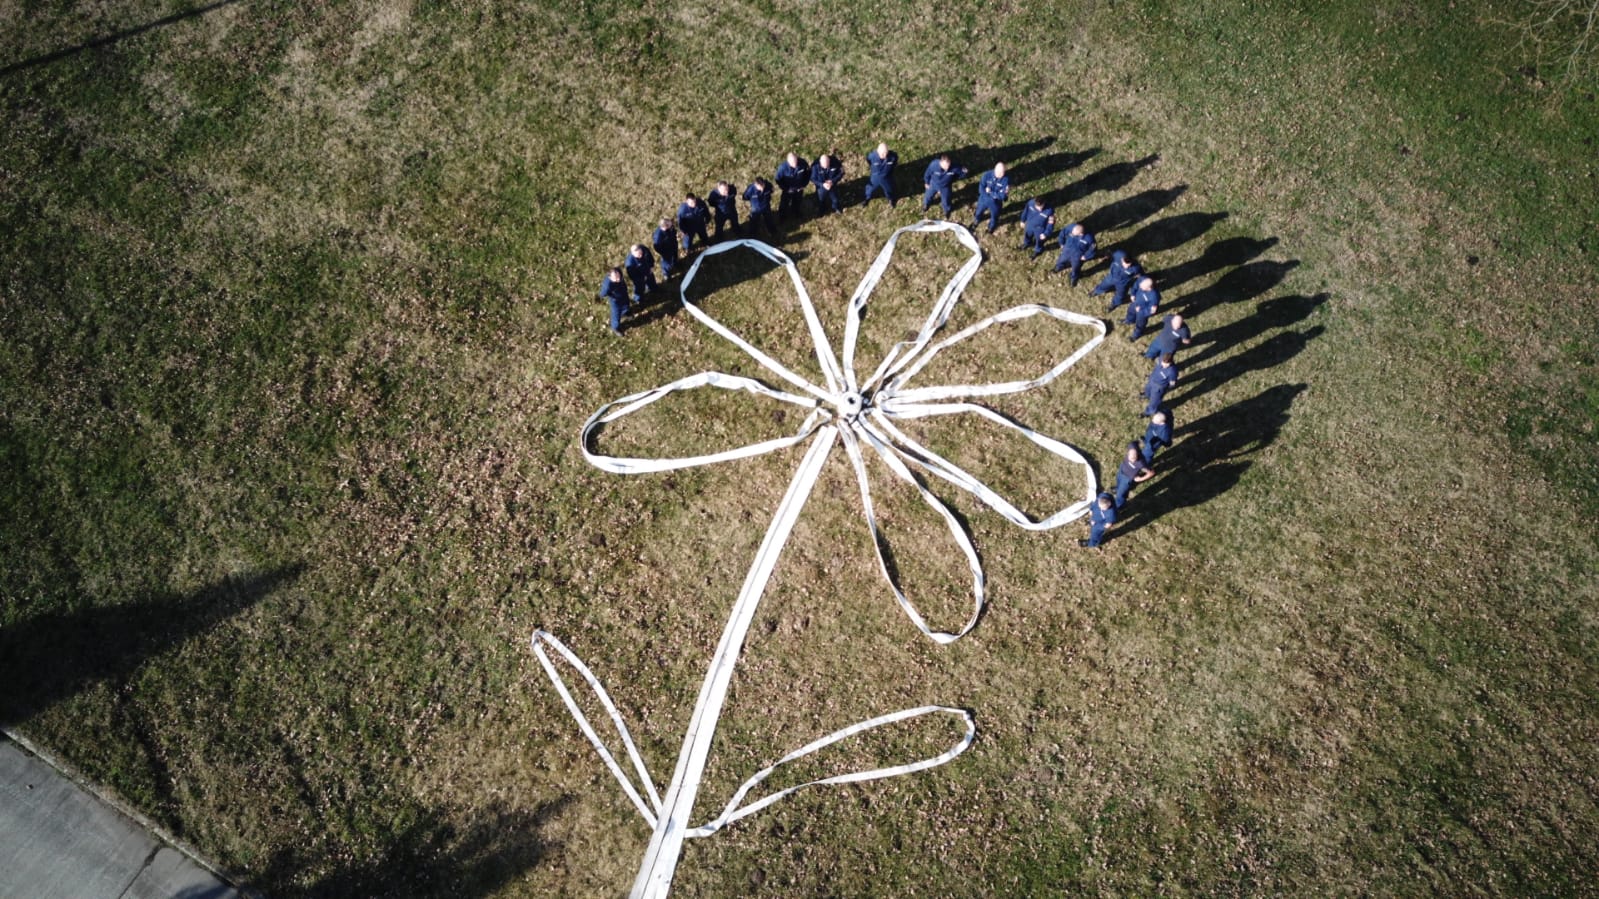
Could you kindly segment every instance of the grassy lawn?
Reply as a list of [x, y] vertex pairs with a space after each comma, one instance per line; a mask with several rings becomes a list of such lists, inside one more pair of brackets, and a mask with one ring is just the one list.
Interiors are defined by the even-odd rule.
[[[972, 751], [937, 771], [880, 783], [806, 791], [687, 849], [676, 881], [683, 895], [1594, 894], [1599, 861], [1599, 433], [1596, 85], [1560, 85], [1515, 43], [1516, 2], [1320, 4], [1205, 2], [970, 4], [277, 2], [0, 2], [0, 719], [55, 750], [269, 896], [537, 896], [625, 892], [649, 834], [561, 707], [526, 645], [535, 626], [553, 630], [603, 678], [664, 786], [712, 647], [800, 451], [665, 475], [609, 476], [583, 461], [578, 430], [600, 404], [704, 369], [756, 372], [662, 293], [621, 340], [608, 335], [597, 282], [686, 192], [768, 176], [785, 150], [845, 152], [845, 214], [791, 224], [782, 235], [836, 343], [848, 295], [893, 229], [917, 220], [920, 169], [942, 150], [974, 169], [1011, 163], [1014, 200], [950, 329], [1024, 301], [1095, 313], [1104, 307], [1016, 249], [1020, 203], [1037, 194], [1143, 261], [1196, 332], [1173, 401], [1179, 436], [1101, 553], [1078, 550], [1081, 525], [1034, 535], [951, 493], [983, 555], [991, 606], [969, 638], [938, 648], [907, 623], [877, 570], [852, 471], [836, 452], [785, 549], [734, 683], [696, 816], [708, 819], [745, 778], [789, 750], [853, 721], [927, 702], [972, 708], [981, 730]], [[995, 407], [1086, 452], [1107, 480], [1138, 419], [1145, 361], [1121, 327], [1066, 378]], [[920, 499], [880, 476], [874, 485], [904, 584], [934, 627], [958, 628], [970, 610], [966, 566]], [[810, 343], [785, 275], [731, 253], [695, 287], [704, 308], [803, 371]], [[606, 434], [607, 448], [686, 452], [774, 436], [799, 423], [745, 398], [677, 400]], [[1080, 492], [1080, 476], [986, 425], [950, 420], [916, 432], [1038, 515]], [[875, 298], [860, 357], [867, 366], [917, 323], [961, 258], [951, 241], [909, 239]], [[921, 383], [1034, 376], [1087, 334], [1031, 324], [991, 335], [928, 371]], [[941, 751], [956, 731], [929, 719], [782, 771], [776, 785]], [[901, 153], [901, 204], [858, 206], [866, 151], [885, 138]], [[956, 218], [969, 222], [976, 178], [959, 185]]]

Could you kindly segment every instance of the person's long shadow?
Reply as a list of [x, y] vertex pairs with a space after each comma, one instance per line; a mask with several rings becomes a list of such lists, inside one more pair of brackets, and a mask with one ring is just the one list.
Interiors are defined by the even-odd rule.
[[1247, 457], [1273, 442], [1289, 420], [1291, 403], [1308, 387], [1302, 384], [1281, 384], [1179, 428], [1174, 446], [1156, 459], [1157, 479], [1135, 493], [1129, 504], [1130, 515], [1112, 532], [1118, 537], [1124, 536], [1178, 509], [1199, 505], [1232, 489], [1252, 464]]
[[234, 4], [241, 0], [216, 0], [208, 4], [180, 11], [138, 26], [98, 38], [73, 46], [0, 67], [0, 77], [5, 77], [20, 71], [48, 64], [84, 51], [107, 46], [129, 38]]
[[1047, 204], [1058, 209], [1066, 205], [1083, 199], [1095, 193], [1116, 191], [1130, 184], [1139, 172], [1159, 161], [1159, 154], [1152, 154], [1140, 159], [1109, 164], [1068, 185], [1042, 195]]
[[1166, 407], [1175, 408], [1197, 398], [1244, 374], [1277, 366], [1301, 352], [1309, 342], [1322, 334], [1325, 328], [1318, 325], [1303, 331], [1290, 331], [1277, 334], [1243, 352], [1227, 357], [1204, 368], [1194, 374], [1183, 374], [1178, 389], [1179, 395], [1166, 401]]
[[[272, 857], [258, 875], [257, 883], [282, 899], [344, 899], [348, 897], [383, 897], [468, 899], [493, 895], [562, 847], [542, 833], [548, 824], [574, 801], [569, 793], [530, 810], [513, 809], [502, 801], [483, 809], [465, 809], [453, 815], [442, 809], [421, 809], [415, 822], [388, 839], [386, 849], [378, 858], [348, 863], [308, 885], [296, 886], [296, 876], [312, 862], [297, 848], [283, 850]], [[450, 821], [470, 817], [472, 824], [462, 831]]]
[[1110, 203], [1092, 212], [1081, 220], [1086, 231], [1096, 235], [1136, 225], [1173, 203], [1187, 191], [1187, 185], [1180, 184], [1171, 188], [1146, 190]]
[[1187, 295], [1179, 300], [1165, 302], [1167, 310], [1180, 312], [1190, 320], [1219, 304], [1244, 301], [1260, 295], [1276, 287], [1286, 278], [1287, 274], [1299, 265], [1298, 260], [1257, 260], [1237, 267], [1227, 272], [1210, 285]]
[[[702, 265], [689, 291], [689, 301], [697, 303], [715, 293], [764, 276], [775, 269], [776, 265], [746, 248], [719, 254]], [[687, 265], [683, 265], [680, 273], [667, 280], [658, 280], [656, 288], [645, 295], [635, 309], [624, 321], [624, 332], [653, 323], [665, 317], [678, 315], [682, 310], [680, 285], [694, 257], [686, 257]], [[808, 236], [808, 232], [791, 232], [774, 238], [763, 235], [758, 238], [779, 249], [797, 263], [808, 257], [808, 252], [785, 246]], [[695, 249], [696, 256], [702, 251]]]
[[[1167, 251], [1181, 246], [1200, 237], [1217, 223], [1228, 218], [1229, 214], [1224, 211], [1213, 213], [1185, 213], [1166, 217], [1143, 226], [1137, 231], [1120, 242], [1118, 246], [1136, 258], [1148, 254]], [[1167, 290], [1169, 285], [1156, 281], [1161, 290]]]
[[1162, 292], [1169, 292], [1189, 281], [1204, 277], [1221, 270], [1241, 265], [1259, 256], [1278, 243], [1278, 238], [1259, 239], [1239, 236], [1218, 241], [1207, 246], [1201, 255], [1188, 261], [1151, 274]]
[[1312, 296], [1294, 295], [1277, 297], [1260, 303], [1253, 314], [1216, 329], [1198, 331], [1194, 337], [1193, 348], [1181, 354], [1179, 361], [1186, 367], [1193, 367], [1235, 347], [1243, 345], [1270, 330], [1287, 327], [1305, 319], [1331, 298], [1328, 293], [1320, 293]]
[[248, 608], [299, 577], [305, 567], [297, 562], [243, 578], [230, 578], [186, 595], [163, 595], [112, 606], [39, 614], [0, 629], [0, 724], [17, 725], [95, 682], [125, 678], [146, 660], [205, 631]]

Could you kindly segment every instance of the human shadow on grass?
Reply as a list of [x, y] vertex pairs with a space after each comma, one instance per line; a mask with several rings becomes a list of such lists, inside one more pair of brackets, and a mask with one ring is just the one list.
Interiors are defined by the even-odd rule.
[[1221, 304], [1238, 302], [1254, 298], [1278, 286], [1294, 268], [1301, 264], [1296, 260], [1260, 260], [1239, 266], [1224, 274], [1212, 284], [1165, 304], [1164, 309], [1181, 312], [1186, 319], [1195, 319], [1204, 312]]
[[[1159, 161], [1159, 154], [1152, 154], [1140, 159], [1109, 164], [1065, 186], [1041, 195], [1046, 204], [1060, 210], [1068, 204], [1079, 201], [1099, 192], [1113, 192], [1129, 185], [1139, 172]], [[1178, 193], [1186, 188], [1176, 188]], [[1058, 214], [1057, 221], [1063, 221]]]
[[1215, 329], [1197, 331], [1194, 335], [1192, 347], [1181, 354], [1179, 360], [1185, 367], [1192, 368], [1215, 357], [1231, 348], [1243, 345], [1269, 331], [1291, 326], [1307, 318], [1331, 298], [1326, 292], [1311, 296], [1295, 295], [1277, 297], [1259, 303], [1254, 313], [1236, 321]]
[[[749, 249], [727, 251], [702, 265], [689, 291], [688, 300], [698, 305], [714, 298], [716, 294], [748, 281], [760, 278], [780, 267]], [[624, 321], [624, 331], [645, 326], [682, 311], [682, 280], [693, 261], [689, 258], [674, 278], [658, 281], [655, 289], [647, 293]], [[780, 250], [797, 264], [809, 256], [808, 251], [792, 249], [784, 246], [808, 236], [808, 232], [798, 232], [773, 238], [763, 236], [757, 238]], [[775, 302], [780, 298], [775, 296], [770, 300]], [[789, 289], [786, 281], [783, 289]]]
[[242, 0], [218, 0], [208, 4], [183, 10], [138, 26], [90, 40], [80, 44], [0, 67], [0, 77], [5, 77], [21, 71], [49, 64], [84, 51], [98, 49], [147, 32], [183, 21], [237, 3]]
[[[1096, 235], [1134, 226], [1172, 204], [1188, 190], [1187, 185], [1181, 183], [1171, 188], [1147, 190], [1112, 202], [1103, 207], [1088, 214], [1080, 222], [1089, 233]], [[1067, 222], [1057, 212], [1057, 222], [1063, 225]]]
[[1158, 477], [1143, 488], [1136, 488], [1127, 508], [1129, 513], [1111, 534], [1121, 538], [1180, 508], [1200, 505], [1232, 489], [1252, 464], [1249, 456], [1272, 443], [1289, 420], [1293, 401], [1308, 385], [1284, 383], [1176, 429], [1174, 446], [1157, 457], [1154, 464]]
[[1325, 329], [1320, 325], [1301, 331], [1282, 332], [1242, 352], [1229, 356], [1194, 373], [1183, 372], [1178, 389], [1180, 395], [1167, 400], [1166, 406], [1172, 408], [1178, 407], [1216, 389], [1226, 383], [1245, 374], [1274, 367], [1300, 353], [1310, 341], [1321, 335]]
[[[1116, 245], [1136, 258], [1151, 254], [1175, 249], [1201, 237], [1217, 223], [1229, 217], [1228, 212], [1210, 213], [1195, 212], [1173, 215], [1148, 223]], [[1169, 290], [1169, 285], [1156, 281], [1162, 290]]]
[[[569, 793], [530, 810], [515, 808], [501, 800], [483, 809], [420, 809], [415, 822], [386, 838], [384, 850], [375, 858], [348, 861], [308, 885], [295, 885], [297, 875], [315, 862], [298, 847], [281, 850], [267, 862], [256, 881], [259, 886], [270, 889], [274, 899], [344, 899], [348, 897], [410, 899], [436, 898], [469, 899], [491, 896], [562, 848], [560, 843], [544, 835], [547, 825], [575, 800]], [[454, 823], [463, 818], [471, 821], [465, 827]]]
[[1278, 243], [1278, 238], [1259, 239], [1239, 236], [1216, 241], [1205, 248], [1201, 255], [1183, 263], [1151, 273], [1162, 291], [1168, 293], [1187, 282], [1205, 277], [1215, 272], [1239, 266], [1258, 257]]
[[151, 657], [191, 639], [252, 606], [300, 576], [305, 565], [296, 563], [242, 578], [229, 578], [189, 594], [156, 596], [110, 606], [38, 614], [0, 630], [0, 724], [17, 725], [97, 681], [123, 680]]

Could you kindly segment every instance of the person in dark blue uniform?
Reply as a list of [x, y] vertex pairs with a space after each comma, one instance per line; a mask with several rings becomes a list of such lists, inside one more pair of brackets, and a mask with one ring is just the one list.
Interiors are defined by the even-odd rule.
[[1091, 504], [1089, 509], [1090, 527], [1090, 534], [1087, 539], [1079, 540], [1079, 546], [1097, 548], [1103, 543], [1105, 533], [1117, 520], [1114, 499], [1110, 493], [1100, 493], [1095, 502]]
[[924, 184], [923, 213], [928, 209], [935, 195], [939, 197], [944, 217], [948, 218], [951, 213], [951, 189], [954, 181], [967, 177], [968, 173], [967, 168], [954, 164], [946, 153], [930, 164], [924, 174]]
[[1024, 229], [1023, 242], [1020, 248], [1032, 250], [1031, 257], [1035, 258], [1043, 252], [1045, 245], [1052, 235], [1055, 222], [1055, 214], [1053, 208], [1046, 205], [1040, 197], [1034, 197], [1029, 200], [1022, 211], [1021, 220]]
[[743, 197], [749, 204], [749, 218], [753, 227], [758, 224], [768, 236], [775, 236], [776, 229], [771, 208], [773, 189], [771, 183], [762, 177], [758, 177], [745, 188]]
[[984, 174], [979, 183], [978, 199], [972, 229], [975, 233], [985, 216], [989, 218], [988, 233], [993, 234], [997, 227], [1001, 213], [1002, 205], [1008, 197], [1010, 186], [1005, 163], [999, 162], [991, 171]]
[[678, 229], [682, 236], [683, 249], [685, 253], [692, 250], [694, 238], [698, 237], [702, 246], [709, 243], [708, 229], [709, 211], [696, 195], [689, 193], [679, 207], [676, 214]]
[[1172, 446], [1172, 432], [1171, 417], [1169, 413], [1162, 411], [1158, 411], [1153, 415], [1142, 440], [1142, 455], [1152, 463], [1159, 448]]
[[791, 151], [778, 166], [775, 173], [775, 181], [780, 193], [778, 211], [778, 220], [785, 220], [792, 214], [802, 214], [801, 200], [806, 187], [810, 184], [811, 170], [810, 163]]
[[1155, 474], [1143, 459], [1136, 444], [1129, 444], [1124, 457], [1118, 468], [1114, 505], [1115, 509], [1118, 513], [1124, 506], [1133, 484], [1147, 480]]
[[609, 302], [610, 311], [610, 328], [614, 334], [620, 335], [622, 318], [629, 310], [629, 299], [626, 285], [623, 280], [623, 272], [621, 268], [612, 268], [602, 282], [599, 292], [599, 297]]
[[652, 235], [652, 245], [658, 257], [663, 278], [668, 279], [672, 277], [679, 261], [679, 238], [677, 230], [670, 218], [662, 218]]
[[1154, 285], [1153, 279], [1146, 276], [1139, 281], [1133, 293], [1128, 312], [1122, 323], [1134, 325], [1128, 341], [1136, 341], [1144, 332], [1150, 319], [1158, 310], [1160, 296]]
[[880, 192], [887, 200], [892, 208], [896, 205], [896, 199], [893, 184], [893, 174], [898, 162], [898, 154], [891, 150], [885, 142], [881, 142], [874, 150], [868, 153], [866, 158], [869, 170], [869, 180], [865, 190], [863, 205], [869, 204], [875, 193]]
[[715, 231], [713, 237], [719, 241], [722, 236], [724, 225], [730, 223], [734, 234], [742, 234], [742, 229], [739, 221], [737, 200], [738, 196], [736, 188], [727, 181], [719, 181], [715, 187], [708, 193], [707, 202], [714, 214]]
[[1091, 297], [1113, 291], [1113, 298], [1105, 311], [1110, 312], [1126, 301], [1129, 290], [1142, 273], [1140, 266], [1123, 251], [1117, 250], [1112, 253], [1112, 261], [1106, 274], [1100, 283], [1091, 291]]
[[1177, 384], [1178, 370], [1171, 355], [1162, 355], [1152, 371], [1144, 389], [1144, 395], [1149, 399], [1142, 417], [1150, 417], [1159, 412], [1164, 396], [1169, 389]]
[[655, 258], [643, 244], [634, 244], [624, 262], [625, 270], [633, 288], [632, 304], [641, 305], [645, 295], [656, 287], [654, 272]]
[[1052, 272], [1057, 273], [1069, 267], [1069, 286], [1076, 286], [1083, 263], [1094, 259], [1097, 253], [1094, 237], [1086, 232], [1082, 224], [1072, 223], [1062, 229], [1060, 243], [1061, 248]]
[[811, 181], [815, 188], [815, 197], [820, 215], [825, 215], [830, 211], [836, 213], [842, 211], [836, 188], [842, 183], [844, 175], [841, 161], [835, 155], [823, 153], [813, 164], [811, 174]]
[[1174, 313], [1165, 317], [1163, 328], [1152, 340], [1144, 355], [1150, 360], [1169, 354], [1174, 357], [1178, 349], [1191, 343], [1191, 333], [1180, 314]]

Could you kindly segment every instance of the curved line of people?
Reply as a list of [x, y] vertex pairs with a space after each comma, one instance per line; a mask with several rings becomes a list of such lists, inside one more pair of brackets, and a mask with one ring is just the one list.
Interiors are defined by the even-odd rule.
[[[598, 294], [610, 304], [610, 329], [620, 336], [624, 317], [658, 284], [653, 272], [658, 262], [663, 279], [673, 278], [698, 240], [702, 247], [721, 239], [725, 228], [743, 234], [737, 201], [741, 196], [749, 208], [748, 221], [771, 237], [777, 235], [776, 222], [801, 215], [805, 190], [813, 187], [817, 215], [842, 212], [838, 189], [845, 177], [842, 158], [835, 149], [809, 162], [791, 150], [775, 169], [774, 182], [758, 176], [740, 193], [730, 181], [719, 181], [703, 201], [690, 191], [679, 205], [674, 218], [661, 218], [649, 245], [633, 244], [622, 266], [609, 270]], [[1192, 335], [1180, 314], [1168, 314], [1143, 356], [1155, 362], [1141, 393], [1147, 401], [1143, 416], [1151, 419], [1142, 438], [1130, 442], [1118, 467], [1115, 491], [1101, 492], [1090, 506], [1090, 535], [1078, 543], [1086, 547], [1100, 547], [1125, 506], [1133, 486], [1154, 476], [1153, 459], [1160, 448], [1172, 446], [1173, 415], [1163, 407], [1164, 396], [1179, 380], [1175, 357], [1179, 348], [1191, 344]], [[1068, 285], [1075, 288], [1085, 264], [1097, 259], [1097, 240], [1077, 221], [1057, 228], [1056, 212], [1038, 195], [1025, 204], [1020, 215], [1023, 238], [1020, 247], [1036, 259], [1054, 239], [1060, 248], [1051, 273], [1068, 272]], [[1154, 281], [1126, 251], [1116, 250], [1101, 281], [1090, 292], [1091, 298], [1110, 293], [1109, 314], [1124, 304], [1128, 305], [1122, 323], [1131, 326], [1129, 341], [1138, 341], [1158, 311], [1161, 299]], [[976, 234], [985, 221], [990, 235], [997, 229], [1011, 186], [1005, 162], [999, 162], [980, 177], [971, 231]], [[953, 185], [971, 174], [946, 153], [931, 161], [923, 174], [922, 212], [938, 199], [944, 218], [951, 217]], [[862, 205], [881, 194], [893, 208], [897, 203], [894, 176], [900, 157], [884, 142], [865, 155], [869, 174]], [[772, 205], [774, 190], [778, 199], [775, 220]]]

